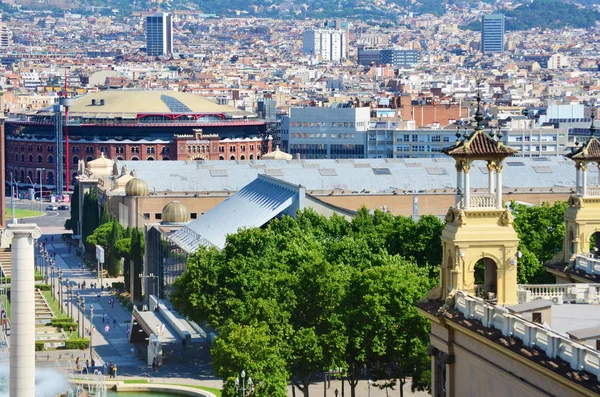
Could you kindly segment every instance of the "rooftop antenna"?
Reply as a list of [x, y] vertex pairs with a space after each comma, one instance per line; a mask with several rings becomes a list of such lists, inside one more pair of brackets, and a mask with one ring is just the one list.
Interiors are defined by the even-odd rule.
[[594, 137], [596, 129], [594, 124], [596, 108], [594, 106], [592, 109], [591, 117], [590, 136], [590, 137]]

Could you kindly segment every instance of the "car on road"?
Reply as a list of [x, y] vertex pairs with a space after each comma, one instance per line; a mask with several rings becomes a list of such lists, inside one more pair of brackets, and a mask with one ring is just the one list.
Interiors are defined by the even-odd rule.
[[58, 205], [58, 210], [70, 210], [70, 207], [67, 205], [60, 205], [59, 207]]
[[51, 205], [45, 208], [47, 209], [45, 210], [50, 211], [54, 211], [58, 210], [58, 207], [53, 205]]

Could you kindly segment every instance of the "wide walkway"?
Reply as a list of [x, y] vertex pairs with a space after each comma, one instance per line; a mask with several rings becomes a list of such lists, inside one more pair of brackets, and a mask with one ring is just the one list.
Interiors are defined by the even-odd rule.
[[[116, 299], [114, 305], [108, 304], [113, 297], [105, 288], [98, 297], [100, 282], [95, 273], [87, 269], [80, 270], [80, 261], [73, 249], [70, 254], [68, 248], [59, 234], [50, 235], [44, 234], [41, 239], [46, 242], [47, 250], [51, 253], [56, 253], [55, 261], [57, 269], [62, 269], [63, 282], [68, 278], [70, 284], [74, 286], [71, 301], [64, 306], [72, 304], [73, 316], [77, 321], [80, 311], [76, 303], [76, 293], [85, 298], [85, 319], [82, 323], [86, 330], [90, 331], [90, 311], [93, 304], [93, 331], [91, 336], [93, 348], [96, 354], [94, 358], [97, 365], [101, 365], [106, 361], [117, 363], [118, 367], [144, 367], [137, 356], [137, 350], [134, 358], [129, 350], [134, 346], [128, 342], [127, 334], [131, 319], [131, 313], [125, 310]], [[121, 280], [103, 278], [103, 284], [111, 286], [112, 282]], [[90, 287], [91, 283], [97, 283], [98, 288], [94, 289]], [[84, 281], [87, 288], [78, 288]], [[68, 295], [63, 291], [63, 299], [68, 299]], [[106, 325], [110, 325], [107, 332], [105, 329]], [[54, 281], [56, 286], [57, 281], [55, 277]], [[48, 284], [53, 280], [49, 279]]]

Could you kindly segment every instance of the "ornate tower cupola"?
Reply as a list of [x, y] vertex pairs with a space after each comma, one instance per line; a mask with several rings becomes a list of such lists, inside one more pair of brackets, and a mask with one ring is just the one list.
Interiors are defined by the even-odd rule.
[[[516, 303], [518, 239], [513, 227], [511, 213], [503, 206], [502, 195], [502, 163], [504, 159], [519, 152], [501, 143], [501, 132], [485, 134], [482, 122], [481, 99], [478, 94], [475, 117], [476, 125], [472, 133], [462, 137], [458, 134], [456, 144], [443, 150], [444, 153], [454, 158], [456, 162], [457, 178], [457, 193], [455, 206], [450, 208], [446, 216], [446, 225], [442, 233], [443, 259], [440, 276], [442, 293], [446, 294], [453, 290], [460, 290], [473, 294], [481, 295], [500, 304], [511, 304]], [[473, 194], [470, 177], [473, 172], [488, 173], [488, 186], [484, 193]], [[476, 162], [485, 162], [486, 167], [472, 167]]]
[[589, 242], [594, 236], [594, 256], [598, 258], [600, 243], [600, 197], [600, 180], [593, 185], [588, 187], [588, 165], [595, 163], [600, 169], [600, 142], [595, 135], [596, 131], [594, 120], [595, 108], [592, 112], [592, 119], [589, 138], [566, 156], [575, 162], [576, 180], [575, 193], [568, 200], [568, 208], [565, 214], [565, 238], [563, 246], [563, 262], [571, 262], [576, 260], [577, 256], [588, 257], [590, 253], [590, 246]]

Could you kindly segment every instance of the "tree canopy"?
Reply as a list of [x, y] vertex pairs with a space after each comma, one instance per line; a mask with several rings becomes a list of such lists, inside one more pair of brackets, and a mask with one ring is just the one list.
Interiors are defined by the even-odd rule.
[[[186, 272], [174, 282], [171, 299], [180, 311], [196, 321], [206, 321], [219, 332], [212, 351], [216, 374], [225, 379], [224, 396], [233, 396], [232, 382], [243, 366], [255, 382], [257, 395], [285, 396], [285, 386], [290, 381], [307, 397], [309, 383], [323, 370], [342, 369], [351, 385], [351, 396], [355, 395], [354, 385], [365, 369], [376, 379], [392, 387], [396, 379], [405, 382], [410, 376], [416, 389], [429, 388], [429, 359], [425, 351], [428, 344], [428, 322], [418, 314], [412, 304], [438, 282], [430, 276], [438, 273], [431, 269], [441, 262], [440, 234], [444, 224], [436, 217], [424, 216], [418, 221], [377, 211], [373, 215], [363, 208], [351, 222], [340, 216], [325, 218], [310, 210], [299, 211], [297, 218], [284, 216], [262, 228], [245, 229], [229, 236], [224, 249], [202, 248], [189, 258]], [[248, 358], [244, 349], [254, 353]], [[252, 334], [252, 342], [244, 339]]]

